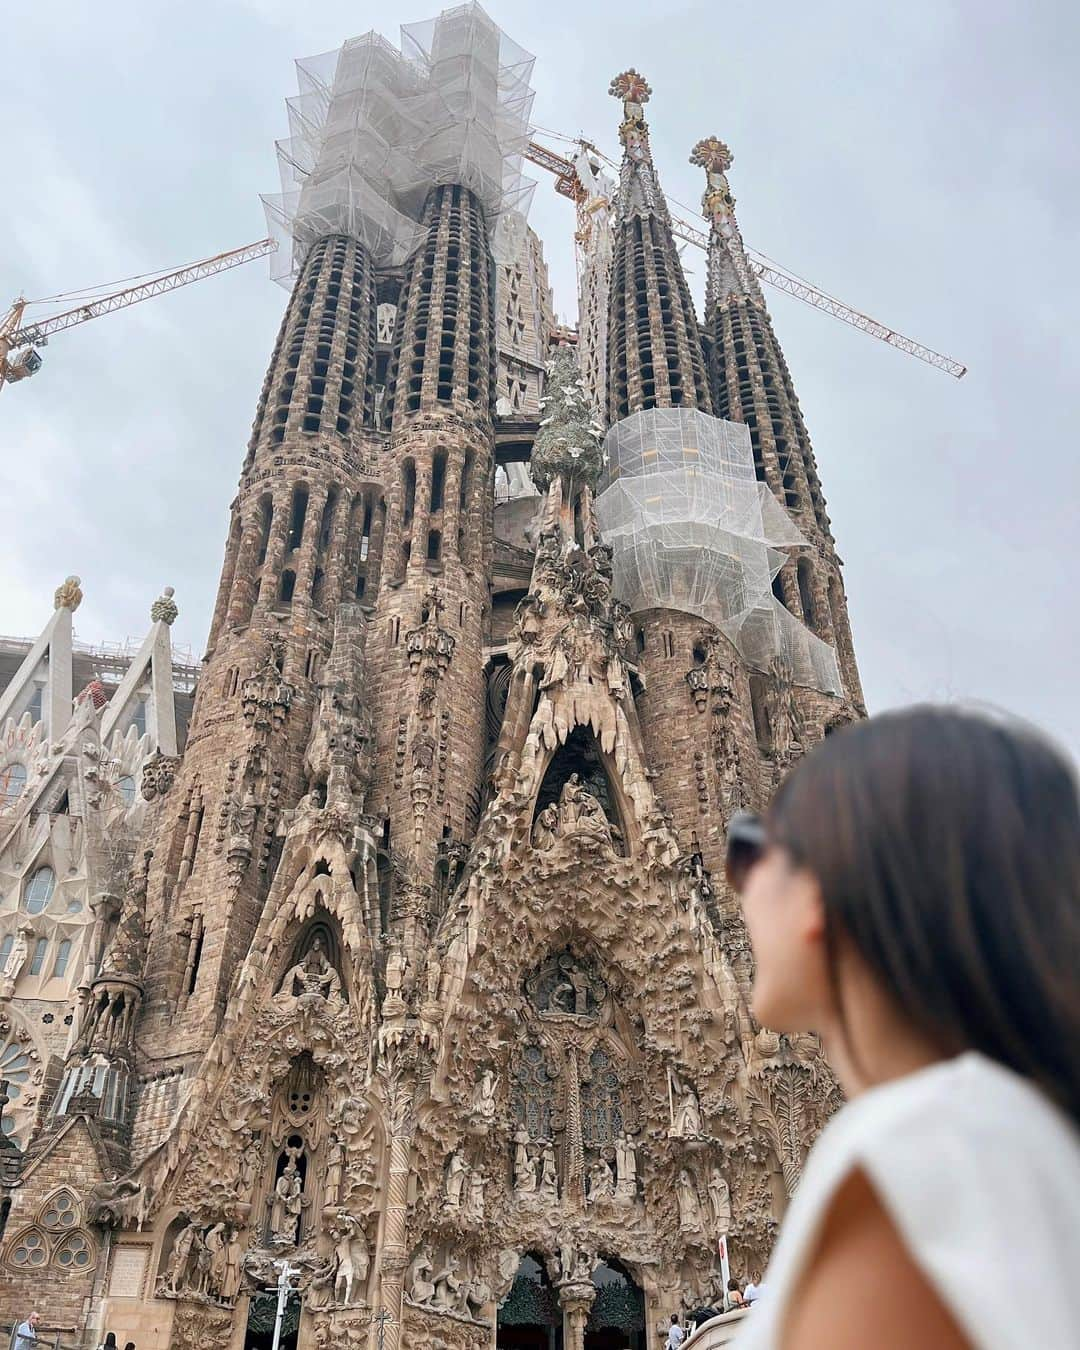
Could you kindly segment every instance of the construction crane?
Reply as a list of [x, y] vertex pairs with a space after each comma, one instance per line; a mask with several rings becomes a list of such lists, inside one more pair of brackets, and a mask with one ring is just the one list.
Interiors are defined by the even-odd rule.
[[[47, 318], [26, 322], [25, 309], [45, 303], [17, 298], [0, 321], [0, 389], [34, 375], [43, 363], [38, 348], [46, 346], [50, 335], [253, 260], [277, 250], [277, 240], [267, 238], [166, 273], [131, 279], [140, 283], [96, 297], [74, 292], [52, 298], [57, 302], [83, 295], [79, 303]], [[959, 379], [967, 372], [964, 365], [891, 329], [791, 273], [752, 249], [745, 249], [748, 261], [759, 279]], [[556, 191], [576, 204], [578, 245], [588, 242], [591, 212], [604, 203], [591, 201], [573, 160], [538, 141], [531, 140], [524, 157], [554, 176]], [[697, 247], [707, 249], [708, 235], [674, 212], [670, 212], [675, 236]], [[558, 136], [577, 146], [579, 151], [617, 168], [591, 141]]]
[[29, 302], [20, 296], [0, 320], [0, 388], [7, 383], [15, 383], [36, 373], [43, 363], [37, 348], [47, 345], [50, 335], [261, 257], [278, 249], [277, 240], [266, 238], [256, 242], [154, 277], [138, 284], [95, 298], [88, 298], [75, 306], [43, 319], [24, 323], [27, 306], [44, 302]]
[[[782, 268], [770, 259], [750, 248], [744, 248], [750, 266], [759, 279], [819, 310], [829, 314], [874, 337], [958, 379], [966, 374], [966, 366], [952, 358], [927, 347], [866, 315]], [[536, 141], [530, 141], [524, 158], [556, 176], [556, 192], [574, 201], [578, 215], [577, 239], [581, 243], [588, 236], [587, 193], [579, 177], [574, 161]], [[671, 210], [668, 200], [674, 236], [704, 250], [708, 248], [708, 235]], [[618, 167], [590, 142], [580, 139], [575, 142], [583, 152], [605, 162], [613, 168]]]

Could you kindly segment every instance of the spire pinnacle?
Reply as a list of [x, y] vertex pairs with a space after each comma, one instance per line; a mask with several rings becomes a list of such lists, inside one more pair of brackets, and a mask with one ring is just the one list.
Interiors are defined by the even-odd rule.
[[646, 79], [635, 69], [631, 68], [613, 78], [609, 86], [609, 94], [623, 102], [623, 119], [619, 129], [620, 140], [629, 158], [640, 160], [649, 157], [648, 127], [645, 121], [643, 107], [649, 101], [652, 91]]
[[726, 176], [733, 162], [733, 156], [728, 146], [715, 135], [699, 140], [691, 152], [690, 163], [705, 170], [706, 186], [702, 199], [702, 211], [711, 224], [710, 234], [707, 291], [707, 308], [723, 302], [733, 293], [741, 295], [763, 304], [759, 283], [746, 256], [734, 212], [735, 201]]

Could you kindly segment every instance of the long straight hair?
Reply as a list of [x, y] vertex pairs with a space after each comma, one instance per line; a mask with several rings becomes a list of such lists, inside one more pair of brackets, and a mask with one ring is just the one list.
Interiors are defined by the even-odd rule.
[[768, 811], [768, 837], [816, 876], [826, 909], [826, 947], [835, 991], [839, 948], [848, 940], [880, 980], [900, 1011], [947, 1055], [975, 1049], [1031, 1080], [1080, 1124], [1080, 795], [1072, 763], [1038, 732], [1014, 719], [961, 709], [923, 706], [877, 716], [827, 737], [782, 783]]

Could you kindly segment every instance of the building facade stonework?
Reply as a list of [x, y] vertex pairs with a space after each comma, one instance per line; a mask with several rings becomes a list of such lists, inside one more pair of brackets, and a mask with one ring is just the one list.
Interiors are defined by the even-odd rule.
[[[712, 227], [707, 315], [695, 315], [650, 152], [644, 79], [631, 70], [614, 81], [625, 157], [612, 220], [604, 425], [570, 346], [558, 349], [541, 386], [552, 315], [540, 244], [530, 235], [511, 264], [494, 265], [489, 214], [466, 183], [433, 185], [421, 209], [422, 240], [403, 268], [376, 267], [362, 239], [330, 232], [307, 251], [274, 348], [232, 511], [220, 584], [183, 754], [165, 713], [171, 593], [156, 610], [147, 656], [117, 706], [50, 685], [44, 714], [21, 707], [22, 687], [0, 707], [6, 774], [0, 809], [0, 901], [2, 1077], [20, 1054], [21, 1096], [5, 1109], [17, 1127], [1, 1153], [0, 1322], [36, 1307], [74, 1343], [93, 1346], [108, 1329], [142, 1349], [270, 1346], [281, 1261], [296, 1274], [284, 1321], [284, 1346], [436, 1350], [535, 1345], [643, 1347], [670, 1313], [718, 1300], [720, 1235], [738, 1273], [763, 1265], [811, 1142], [837, 1097], [814, 1039], [790, 1040], [756, 1024], [747, 1005], [753, 963], [738, 906], [722, 877], [725, 821], [734, 809], [763, 807], [785, 771], [827, 732], [863, 712], [839, 569], [809, 440], [764, 302], [742, 255], [719, 142], [702, 143]], [[838, 655], [840, 691], [800, 685], [783, 655], [755, 668], [722, 631], [683, 607], [632, 612], [619, 596], [619, 554], [598, 527], [603, 432], [633, 415], [681, 408], [746, 424], [758, 479], [795, 521], [803, 541], [777, 571], [771, 596]], [[39, 936], [75, 944], [53, 990], [29, 973]], [[32, 910], [31, 878], [47, 865], [70, 905]], [[58, 772], [80, 785], [60, 813], [47, 792]], [[47, 642], [62, 643], [76, 597], [65, 594]], [[141, 687], [155, 708], [149, 727], [130, 711]]]

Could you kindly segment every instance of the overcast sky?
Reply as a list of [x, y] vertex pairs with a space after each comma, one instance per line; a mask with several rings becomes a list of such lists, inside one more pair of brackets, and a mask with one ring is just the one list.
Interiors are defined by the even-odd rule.
[[[1075, 394], [1079, 352], [1077, 242], [1078, 8], [1068, 3], [827, 0], [689, 5], [490, 1], [489, 13], [536, 58], [536, 124], [589, 137], [614, 154], [619, 107], [606, 93], [611, 76], [633, 64], [654, 87], [648, 111], [657, 166], [668, 194], [695, 205], [702, 177], [686, 160], [694, 141], [714, 132], [731, 145], [738, 216], [747, 242], [848, 303], [970, 366], [959, 382], [781, 294], [767, 294], [811, 433], [845, 574], [858, 658], [871, 711], [927, 697], [984, 699], [1030, 716], [1080, 752], [1075, 551], [1078, 540]], [[357, 2], [135, 3], [42, 2], [6, 6], [0, 106], [6, 182], [0, 219], [0, 299], [43, 296], [186, 262], [260, 238], [266, 232], [257, 194], [277, 190], [273, 141], [287, 133], [283, 99], [295, 91], [292, 59], [325, 51], [374, 26], [395, 39], [397, 22], [429, 18], [439, 7]], [[38, 376], [0, 394], [0, 506], [5, 540], [0, 633], [35, 635], [50, 615], [53, 589], [69, 571], [84, 579], [76, 635], [91, 642], [141, 636], [159, 588], [172, 583], [181, 610], [173, 638], [201, 653], [221, 559], [227, 519], [262, 378], [286, 298], [262, 260], [53, 338]], [[544, 239], [560, 314], [575, 315], [572, 207], [541, 181], [530, 218]], [[700, 301], [705, 260], [691, 249], [685, 259]]]

